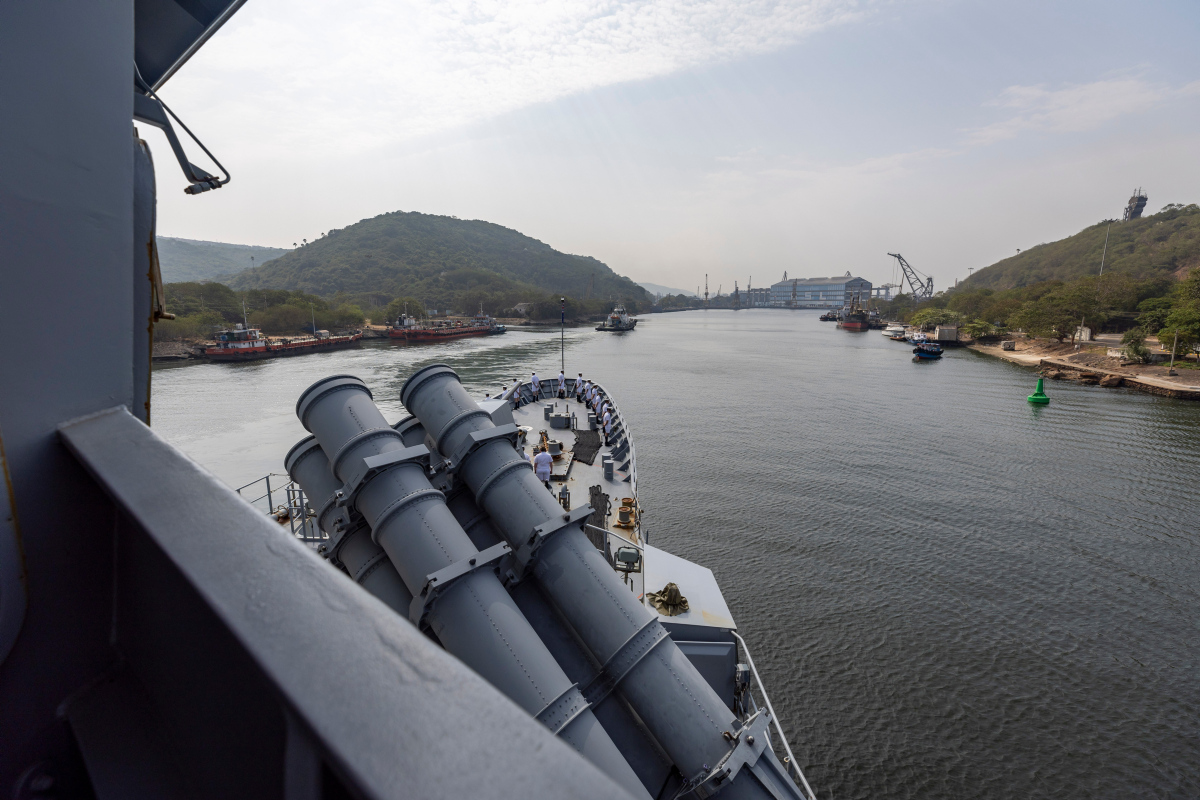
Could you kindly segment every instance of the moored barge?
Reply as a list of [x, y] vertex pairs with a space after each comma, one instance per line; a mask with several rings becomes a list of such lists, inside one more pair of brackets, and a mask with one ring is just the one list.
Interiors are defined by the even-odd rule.
[[422, 324], [406, 314], [400, 317], [395, 327], [390, 328], [388, 334], [390, 338], [416, 342], [445, 341], [468, 337], [504, 334], [507, 328], [481, 312], [469, 321], [450, 321]]
[[216, 343], [204, 349], [204, 356], [210, 360], [232, 362], [249, 361], [358, 347], [362, 338], [361, 332], [333, 336], [327, 330], [319, 330], [311, 337], [271, 340], [261, 334], [260, 329], [248, 329], [239, 324], [235, 329], [218, 331]]

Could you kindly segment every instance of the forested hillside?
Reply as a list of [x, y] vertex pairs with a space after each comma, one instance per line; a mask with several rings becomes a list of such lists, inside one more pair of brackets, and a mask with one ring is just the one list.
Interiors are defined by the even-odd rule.
[[162, 272], [164, 282], [204, 281], [235, 274], [253, 266], [261, 265], [286, 253], [287, 249], [214, 242], [159, 236], [157, 241]]
[[427, 307], [472, 312], [482, 303], [487, 310], [510, 308], [520, 302], [544, 299], [549, 292], [578, 299], [640, 301], [645, 303], [650, 299], [644, 289], [594, 258], [562, 253], [537, 240], [493, 223], [417, 213], [391, 212], [333, 231], [263, 266], [242, 272], [228, 282], [235, 289], [286, 289], [330, 297], [339, 293], [348, 296], [408, 296], [422, 299]]
[[978, 270], [959, 286], [970, 290], [986, 288], [1001, 290], [1024, 287], [1050, 280], [1069, 281], [1098, 273], [1107, 231], [1109, 236], [1107, 252], [1104, 256], [1105, 272], [1119, 273], [1135, 280], [1142, 281], [1184, 277], [1191, 267], [1200, 266], [1200, 206], [1171, 204], [1157, 214], [1131, 221], [1103, 221], [1072, 236], [1052, 243], [1037, 245], [985, 268]]

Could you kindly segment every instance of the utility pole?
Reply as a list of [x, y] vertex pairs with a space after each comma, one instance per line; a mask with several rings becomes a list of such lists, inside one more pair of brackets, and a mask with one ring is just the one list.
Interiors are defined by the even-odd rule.
[[314, 338], [316, 334], [315, 315], [315, 311], [314, 307], [312, 303], [310, 303], [310, 312], [312, 316], [312, 327]]
[[1099, 276], [1102, 277], [1106, 254], [1107, 246], [1109, 239], [1109, 234], [1111, 227], [1111, 221], [1106, 229], [1106, 236], [1104, 246], [1102, 253], [1102, 260], [1101, 262]]
[[244, 321], [244, 328], [249, 331], [248, 323], [248, 319], [245, 302], [245, 298], [243, 296], [242, 300]]
[[1178, 338], [1178, 328], [1176, 328], [1174, 334], [1169, 371], [1168, 375], [1175, 375], [1174, 365], [1175, 355]]

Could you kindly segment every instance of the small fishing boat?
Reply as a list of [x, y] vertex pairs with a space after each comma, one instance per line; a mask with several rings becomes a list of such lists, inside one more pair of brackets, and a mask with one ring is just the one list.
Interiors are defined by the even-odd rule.
[[943, 356], [943, 349], [940, 344], [933, 342], [923, 342], [914, 347], [913, 352], [917, 359], [924, 359], [926, 360], [939, 359]]
[[906, 328], [904, 325], [897, 323], [889, 323], [882, 332], [883, 335], [894, 340], [904, 340], [906, 332]]
[[906, 336], [907, 340], [915, 345], [919, 345], [928, 341], [928, 337], [924, 332], [917, 331]]

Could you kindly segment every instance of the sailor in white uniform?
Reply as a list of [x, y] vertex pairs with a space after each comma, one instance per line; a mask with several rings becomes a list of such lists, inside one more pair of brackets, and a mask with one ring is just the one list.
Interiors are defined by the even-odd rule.
[[561, 398], [566, 399], [566, 377], [564, 372], [560, 371], [558, 378], [557, 395]]
[[539, 450], [532, 460], [536, 476], [540, 480], [549, 488], [549, 482], [551, 474], [553, 459], [551, 455], [545, 450]]
[[603, 417], [603, 427], [605, 435], [605, 445], [609, 445], [609, 438], [612, 428], [612, 416], [610, 411], [605, 410]]
[[533, 371], [530, 383], [535, 399], [540, 399], [540, 382], [536, 372]]
[[586, 387], [582, 373], [579, 373], [577, 378], [574, 382], [573, 390], [577, 401], [580, 401], [583, 396]]

